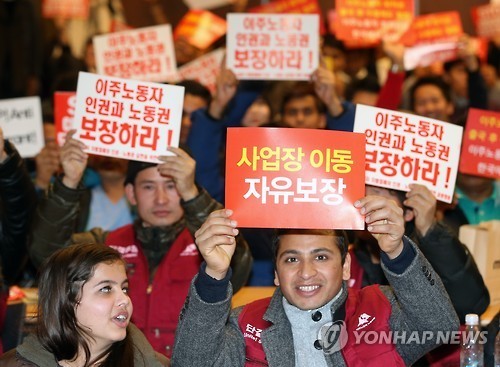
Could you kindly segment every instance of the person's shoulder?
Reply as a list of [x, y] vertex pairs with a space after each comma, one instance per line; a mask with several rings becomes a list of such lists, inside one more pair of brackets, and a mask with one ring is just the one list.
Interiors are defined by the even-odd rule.
[[11, 350], [4, 353], [4, 354], [0, 355], [0, 367], [10, 367], [35, 366], [35, 364], [20, 359], [16, 349], [11, 349]]

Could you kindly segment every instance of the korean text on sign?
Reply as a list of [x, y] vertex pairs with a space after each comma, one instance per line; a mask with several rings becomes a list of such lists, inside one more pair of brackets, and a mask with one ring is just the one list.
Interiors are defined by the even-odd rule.
[[497, 179], [500, 178], [500, 113], [496, 112], [476, 109], [469, 109], [469, 110], [463, 142], [459, 171], [463, 173]]
[[319, 60], [319, 19], [318, 15], [280, 14], [227, 14], [228, 23], [226, 65], [241, 79], [307, 80], [312, 72], [317, 68]]
[[226, 205], [234, 210], [234, 216], [240, 226], [261, 227], [316, 228], [363, 228], [362, 220], [352, 203], [364, 195], [364, 139], [363, 134], [307, 129], [251, 128], [229, 128], [228, 133], [226, 171]]
[[366, 183], [371, 185], [406, 191], [410, 190], [408, 184], [416, 182], [428, 186], [438, 200], [450, 203], [453, 197], [453, 193], [459, 159], [462, 133], [462, 127], [437, 120], [395, 111], [361, 105], [357, 104], [354, 131], [366, 133]]
[[76, 137], [88, 146], [88, 152], [95, 154], [151, 162], [158, 162], [158, 155], [168, 155], [167, 146], [178, 146], [184, 94], [184, 88], [177, 86], [137, 81], [108, 77], [81, 72], [79, 76], [77, 94], [77, 103], [74, 122], [77, 133]]
[[170, 24], [143, 28], [96, 36], [93, 39], [95, 50], [97, 72], [104, 75], [150, 81], [163, 82], [175, 79], [177, 73], [175, 55], [173, 45], [171, 28]]

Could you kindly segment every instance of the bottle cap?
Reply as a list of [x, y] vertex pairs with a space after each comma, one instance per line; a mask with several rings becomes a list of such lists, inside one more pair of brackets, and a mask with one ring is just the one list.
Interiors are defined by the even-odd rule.
[[466, 325], [478, 325], [479, 323], [479, 318], [477, 314], [467, 314], [465, 318], [465, 321]]

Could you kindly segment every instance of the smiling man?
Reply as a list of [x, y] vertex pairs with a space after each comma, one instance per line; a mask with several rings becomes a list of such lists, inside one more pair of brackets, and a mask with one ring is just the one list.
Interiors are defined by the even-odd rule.
[[[156, 351], [170, 356], [179, 314], [193, 277], [197, 272], [202, 259], [192, 236], [212, 211], [222, 208], [204, 189], [196, 185], [194, 179], [195, 161], [181, 148], [168, 148], [173, 155], [162, 157], [162, 164], [133, 161], [128, 162], [125, 184], [125, 193], [130, 204], [136, 207], [138, 219], [134, 222], [109, 232], [97, 227], [87, 232], [74, 233], [81, 209], [80, 199], [86, 192], [81, 183], [83, 173], [87, 164], [88, 155], [84, 151], [85, 145], [72, 137], [70, 132], [61, 151], [61, 161], [64, 173], [48, 190], [46, 197], [42, 198], [35, 217], [30, 254], [34, 264], [39, 265], [57, 249], [76, 243], [104, 243], [118, 250], [127, 262], [127, 270], [130, 283], [130, 294], [135, 310], [132, 321], [142, 330]], [[251, 268], [251, 254], [243, 237], [238, 236], [237, 254], [234, 259], [235, 275], [232, 280], [238, 289], [245, 283]]]
[[[319, 367], [352, 365], [373, 366], [402, 366], [411, 364], [428, 351], [437, 346], [437, 333], [458, 330], [458, 320], [440, 279], [414, 243], [404, 236], [404, 222], [402, 209], [393, 201], [379, 196], [366, 196], [354, 204], [365, 217], [367, 228], [376, 238], [381, 251], [382, 265], [391, 286], [371, 286], [358, 291], [348, 289], [346, 282], [350, 276], [350, 257], [347, 251], [347, 240], [342, 231], [293, 229], [279, 231], [275, 243], [275, 282], [278, 287], [273, 296], [230, 311], [232, 288], [229, 282], [231, 273], [230, 261], [235, 249], [236, 221], [229, 219], [232, 213], [229, 209], [213, 212], [196, 234], [196, 242], [205, 261], [193, 283], [181, 315], [177, 331], [172, 363], [176, 366], [216, 366], [220, 367], [273, 366]], [[426, 338], [419, 337], [420, 343], [406, 343], [405, 337], [389, 342], [372, 343], [359, 336], [363, 333], [388, 336], [392, 332], [409, 335], [414, 331], [426, 332]], [[331, 334], [325, 333], [325, 328], [331, 331], [340, 325], [341, 335], [339, 345], [332, 345]]]

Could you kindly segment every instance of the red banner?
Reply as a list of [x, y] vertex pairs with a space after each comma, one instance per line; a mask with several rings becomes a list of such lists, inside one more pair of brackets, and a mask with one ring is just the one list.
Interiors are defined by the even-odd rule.
[[471, 12], [474, 24], [476, 29], [476, 33], [478, 36], [490, 38], [500, 35], [500, 4], [487, 4], [482, 6], [474, 7]]
[[375, 1], [353, 0], [336, 0], [335, 28], [337, 38], [352, 44], [363, 44], [367, 45], [379, 42], [383, 38], [389, 41], [397, 41], [410, 25], [414, 15], [414, 5], [413, 0], [383, 0]]
[[89, 11], [89, 0], [43, 0], [42, 7], [42, 14], [44, 18], [78, 18], [87, 19]]
[[187, 42], [202, 50], [207, 48], [215, 41], [226, 33], [226, 22], [225, 20], [206, 10], [190, 10], [180, 21], [174, 31], [174, 39], [180, 37], [184, 37]]
[[54, 118], [56, 133], [56, 140], [59, 146], [63, 146], [66, 133], [73, 128], [73, 124], [75, 111], [76, 101], [76, 92], [54, 92]]
[[320, 17], [320, 34], [325, 34], [325, 29], [322, 12], [317, 0], [279, 0], [277, 1], [269, 2], [269, 3], [255, 7], [248, 10], [249, 13], [263, 13], [272, 14], [276, 13], [303, 14], [318, 14]]
[[442, 12], [419, 16], [414, 19], [408, 31], [401, 37], [400, 42], [408, 46], [441, 42], [457, 41], [459, 37], [463, 34], [463, 30], [460, 15], [457, 11], [452, 11], [450, 12]]
[[466, 174], [496, 178], [500, 178], [500, 147], [499, 143], [500, 135], [500, 113], [489, 111], [470, 108], [469, 110], [463, 142], [460, 162], [459, 171]]
[[226, 172], [226, 207], [234, 211], [233, 217], [240, 227], [275, 228], [313, 228], [364, 229], [364, 220], [352, 203], [365, 195], [365, 134], [312, 129], [258, 128], [245, 128], [229, 128], [227, 135]]

